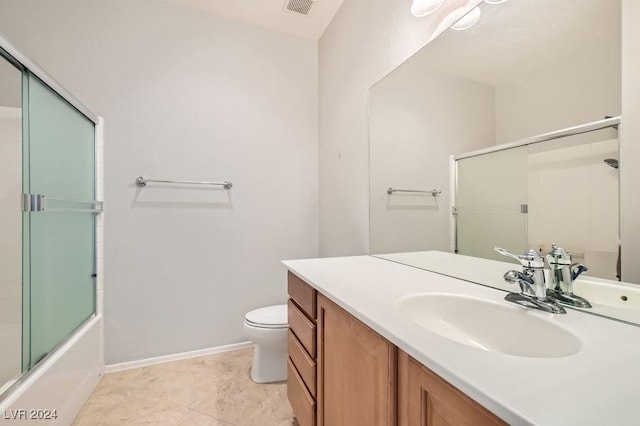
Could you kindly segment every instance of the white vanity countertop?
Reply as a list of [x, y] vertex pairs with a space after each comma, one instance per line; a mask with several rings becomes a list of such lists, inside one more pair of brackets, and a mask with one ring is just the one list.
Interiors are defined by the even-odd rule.
[[406, 295], [418, 293], [441, 293], [465, 295], [511, 305], [504, 300], [504, 292], [424, 270], [369, 256], [348, 257], [284, 261], [287, 268], [367, 325], [507, 422], [514, 425], [634, 425], [640, 422], [640, 328], [572, 310], [565, 315], [555, 315], [519, 307], [525, 315], [536, 315], [553, 322], [577, 336], [583, 345], [577, 354], [561, 358], [527, 358], [480, 350], [457, 343], [430, 332], [404, 318], [396, 308], [396, 301]]

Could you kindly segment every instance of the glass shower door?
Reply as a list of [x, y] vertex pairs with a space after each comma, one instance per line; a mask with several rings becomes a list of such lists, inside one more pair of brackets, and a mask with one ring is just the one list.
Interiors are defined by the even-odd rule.
[[94, 123], [82, 114], [29, 72], [27, 79], [28, 91], [28, 156], [24, 162], [29, 171], [25, 184], [25, 238], [29, 256], [28, 311], [25, 316], [30, 320], [28, 338], [23, 347], [23, 369], [28, 369], [44, 357], [95, 312], [95, 164]]
[[493, 251], [494, 246], [500, 246], [514, 253], [524, 253], [527, 247], [527, 147], [519, 147], [457, 160], [456, 217], [456, 244], [458, 253], [476, 257], [505, 261], [505, 257]]

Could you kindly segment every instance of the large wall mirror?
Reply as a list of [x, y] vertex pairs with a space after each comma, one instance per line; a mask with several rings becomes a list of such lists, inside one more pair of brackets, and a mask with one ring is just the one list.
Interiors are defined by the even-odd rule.
[[[620, 279], [620, 226], [619, 172], [624, 163], [619, 154], [619, 141], [621, 105], [621, 0], [510, 0], [497, 4], [481, 3], [479, 21], [465, 30], [448, 29], [370, 89], [370, 254], [440, 272], [440, 266], [402, 254], [435, 250], [506, 261], [492, 250], [497, 244], [518, 253], [530, 248], [546, 253], [555, 242], [574, 253], [575, 260], [590, 266], [590, 276], [613, 281]], [[481, 283], [501, 288], [500, 275], [495, 283]]]

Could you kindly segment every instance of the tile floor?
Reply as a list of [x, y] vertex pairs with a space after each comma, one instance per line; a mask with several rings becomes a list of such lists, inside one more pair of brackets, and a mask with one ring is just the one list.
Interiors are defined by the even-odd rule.
[[74, 422], [74, 426], [120, 425], [143, 425], [236, 426], [297, 426], [288, 401], [285, 383], [258, 385], [250, 380], [249, 375], [253, 349], [249, 348], [152, 366], [105, 374]]

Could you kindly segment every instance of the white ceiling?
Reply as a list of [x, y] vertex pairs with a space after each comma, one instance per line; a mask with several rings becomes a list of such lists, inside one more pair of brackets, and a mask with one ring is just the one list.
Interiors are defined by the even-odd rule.
[[319, 39], [341, 5], [344, 0], [316, 0], [310, 11], [309, 15], [305, 16], [287, 11], [284, 7], [287, 0], [162, 0], [186, 7], [244, 22], [317, 40]]

